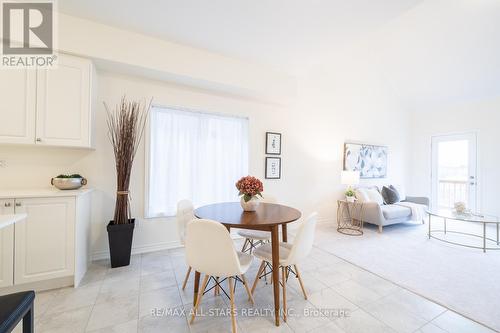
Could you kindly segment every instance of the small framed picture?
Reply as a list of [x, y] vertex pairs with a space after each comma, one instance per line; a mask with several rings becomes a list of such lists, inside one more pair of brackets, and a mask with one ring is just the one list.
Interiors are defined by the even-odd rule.
[[281, 177], [281, 158], [279, 157], [266, 157], [265, 169], [266, 168], [265, 174], [265, 178], [268, 179], [280, 179]]
[[281, 153], [281, 133], [266, 132], [266, 154], [273, 155], [280, 155]]

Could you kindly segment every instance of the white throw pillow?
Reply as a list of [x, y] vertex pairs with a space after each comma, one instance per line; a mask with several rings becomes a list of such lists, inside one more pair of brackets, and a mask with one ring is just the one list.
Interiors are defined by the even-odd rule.
[[399, 185], [393, 185], [396, 190], [397, 191], [399, 195], [400, 201], [405, 201], [406, 199], [406, 194], [403, 186]]
[[366, 192], [366, 189], [362, 189], [360, 188], [355, 190], [355, 196], [359, 203], [360, 202], [369, 202], [370, 200]]
[[382, 205], [384, 204], [384, 200], [382, 196], [377, 189], [365, 189], [366, 193], [370, 202], [375, 202], [380, 205]]

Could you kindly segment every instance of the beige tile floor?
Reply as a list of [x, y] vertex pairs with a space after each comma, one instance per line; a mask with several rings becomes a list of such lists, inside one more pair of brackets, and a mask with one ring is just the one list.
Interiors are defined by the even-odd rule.
[[[255, 306], [250, 306], [241, 283], [236, 290], [238, 314], [237, 321], [239, 332], [406, 332], [430, 333], [435, 332], [493, 332], [486, 328], [375, 275], [326, 252], [319, 248], [314, 248], [310, 256], [301, 266], [302, 273], [309, 295], [307, 302], [302, 296], [296, 279], [291, 276], [288, 286], [288, 307], [290, 312], [288, 321], [275, 328], [272, 315], [273, 301], [272, 286], [260, 283], [255, 293]], [[210, 293], [204, 296], [202, 306], [204, 316], [198, 317], [193, 325], [189, 325], [184, 314], [192, 308], [192, 277], [185, 291], [180, 290], [186, 268], [183, 249], [176, 249], [133, 256], [130, 267], [110, 269], [108, 260], [93, 263], [84, 279], [83, 285], [77, 289], [69, 288], [37, 293], [35, 305], [36, 331], [41, 333], [116, 332], [122, 333], [137, 332], [229, 332], [231, 328], [230, 318], [224, 313], [229, 307], [227, 298]], [[259, 263], [255, 260], [246, 276], [252, 284]]]

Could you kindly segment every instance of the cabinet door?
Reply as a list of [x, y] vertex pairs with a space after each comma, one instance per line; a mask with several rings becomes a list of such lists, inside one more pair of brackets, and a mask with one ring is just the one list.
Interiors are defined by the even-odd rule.
[[15, 284], [26, 283], [67, 276], [72, 276], [74, 272], [74, 239], [75, 217], [75, 198], [40, 198], [16, 199], [15, 204], [16, 213], [27, 213], [28, 216], [26, 220], [15, 224], [15, 266], [14, 280]]
[[9, 143], [34, 144], [35, 138], [36, 88], [36, 74], [35, 70], [25, 69], [6, 69], [1, 71], [0, 80], [0, 89], [1, 93], [0, 104], [0, 143]]
[[[4, 287], [13, 286], [14, 258], [14, 227], [15, 226], [11, 225], [0, 229], [0, 288]], [[0, 214], [14, 214], [14, 199], [8, 199], [6, 200], [0, 200]]]
[[61, 54], [58, 59], [58, 64], [56, 68], [39, 69], [37, 73], [37, 101], [36, 144], [82, 147], [90, 147], [91, 143], [91, 86], [92, 64], [90, 60]]

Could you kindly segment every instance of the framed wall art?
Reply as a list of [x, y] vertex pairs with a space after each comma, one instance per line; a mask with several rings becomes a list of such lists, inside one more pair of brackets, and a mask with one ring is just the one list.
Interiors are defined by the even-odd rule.
[[266, 157], [265, 168], [265, 178], [268, 179], [280, 179], [281, 177], [281, 158], [279, 157]]
[[280, 155], [281, 153], [281, 133], [267, 132], [266, 133], [266, 154], [271, 155]]
[[345, 143], [344, 148], [344, 170], [351, 171], [360, 171], [360, 178], [364, 179], [377, 178], [387, 178], [388, 146], [382, 146], [365, 144], [349, 143]]

